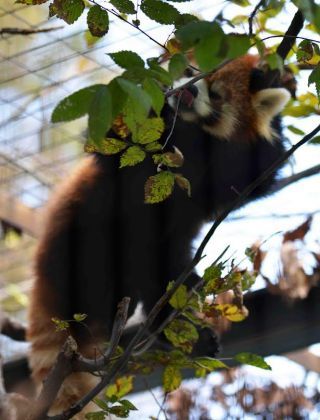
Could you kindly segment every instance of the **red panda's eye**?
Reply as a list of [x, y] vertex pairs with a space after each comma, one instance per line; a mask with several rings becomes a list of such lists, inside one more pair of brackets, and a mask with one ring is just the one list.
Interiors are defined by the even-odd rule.
[[218, 92], [214, 91], [211, 91], [210, 89], [209, 94], [209, 98], [213, 100], [221, 100], [222, 98], [222, 97]]
[[187, 77], [191, 77], [193, 76], [193, 72], [190, 68], [186, 68], [184, 71], [184, 76]]

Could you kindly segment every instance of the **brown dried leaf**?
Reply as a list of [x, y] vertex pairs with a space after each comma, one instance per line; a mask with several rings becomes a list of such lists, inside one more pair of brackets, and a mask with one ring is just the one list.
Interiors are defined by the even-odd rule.
[[308, 232], [310, 229], [312, 220], [312, 216], [309, 216], [306, 221], [299, 226], [295, 229], [291, 231], [286, 232], [283, 236], [283, 242], [298, 240], [303, 240], [305, 236]]

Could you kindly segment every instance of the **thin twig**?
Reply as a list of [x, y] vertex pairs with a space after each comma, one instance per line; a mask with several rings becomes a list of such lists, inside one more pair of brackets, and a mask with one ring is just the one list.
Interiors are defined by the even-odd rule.
[[176, 104], [174, 116], [171, 128], [169, 133], [162, 147], [162, 150], [164, 150], [168, 143], [173, 133], [175, 127], [178, 114], [179, 110], [180, 103], [183, 92], [183, 89], [180, 89], [178, 94], [178, 98]]
[[181, 90], [186, 89], [197, 82], [198, 81], [211, 75], [219, 70], [227, 64], [233, 60], [224, 60], [222, 63], [213, 70], [208, 72], [204, 72], [197, 75], [191, 79], [187, 82], [176, 88], [167, 91], [165, 95], [166, 98], [168, 98], [173, 95], [174, 95]]
[[50, 32], [64, 28], [62, 27], [64, 26], [60, 26], [58, 27], [49, 28], [37, 29], [30, 29], [12, 28], [8, 27], [4, 28], [0, 28], [0, 35], [8, 34], [11, 35], [29, 35], [33, 34]]
[[249, 36], [251, 37], [253, 34], [253, 22], [254, 18], [258, 11], [261, 6], [264, 5], [265, 1], [266, 0], [260, 0], [255, 7], [250, 15], [248, 19], [249, 29]]
[[277, 192], [282, 189], [298, 181], [314, 175], [316, 175], [320, 173], [320, 164], [319, 164], [305, 170], [292, 175], [281, 179], [275, 183], [271, 191], [271, 193]]

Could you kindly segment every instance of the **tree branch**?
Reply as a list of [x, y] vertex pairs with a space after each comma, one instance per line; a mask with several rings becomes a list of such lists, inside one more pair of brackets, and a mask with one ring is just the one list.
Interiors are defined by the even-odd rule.
[[28, 419], [29, 420], [37, 420], [44, 419], [54, 401], [63, 382], [73, 371], [72, 363], [78, 356], [77, 349], [77, 345], [74, 339], [69, 336], [64, 344], [62, 349], [58, 355], [55, 365], [52, 368], [44, 382], [41, 392], [34, 405], [34, 407]]
[[271, 191], [271, 193], [274, 193], [300, 180], [320, 173], [320, 164], [319, 164], [300, 172], [287, 177], [280, 180], [276, 182]]
[[277, 48], [277, 54], [284, 60], [287, 56], [294, 44], [298, 34], [301, 30], [303, 27], [304, 21], [304, 17], [301, 11], [299, 9], [295, 14], [288, 29], [285, 34], [281, 42]]
[[31, 29], [11, 28], [8, 27], [4, 28], [0, 28], [0, 35], [8, 34], [11, 35], [29, 35], [33, 34], [51, 32], [63, 28], [63, 26], [59, 26], [59, 27], [48, 28], [38, 29]]
[[[62, 349], [58, 355], [55, 365], [53, 366], [44, 383], [40, 394], [28, 419], [29, 420], [38, 420], [52, 417], [47, 417], [48, 412], [53, 403], [64, 380], [73, 372], [87, 372], [92, 373], [106, 368], [118, 345], [124, 329], [127, 320], [127, 316], [130, 299], [126, 297], [118, 304], [118, 308], [113, 325], [110, 344], [105, 354], [97, 359], [89, 359], [81, 356], [78, 352], [76, 342], [72, 337], [68, 337]], [[73, 407], [66, 412], [71, 410], [71, 414], [63, 414], [60, 418], [67, 419], [73, 416], [73, 411], [80, 412], [83, 408], [94, 396], [92, 396], [92, 390], [81, 400]]]

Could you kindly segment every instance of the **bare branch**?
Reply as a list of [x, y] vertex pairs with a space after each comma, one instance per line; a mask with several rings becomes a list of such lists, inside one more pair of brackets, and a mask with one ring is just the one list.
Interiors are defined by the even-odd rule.
[[[77, 345], [72, 337], [68, 337], [62, 349], [58, 355], [56, 362], [45, 381], [41, 392], [35, 404], [35, 407], [28, 420], [39, 420], [47, 417], [47, 414], [56, 397], [59, 390], [64, 380], [73, 372], [88, 372], [92, 373], [106, 368], [109, 361], [113, 355], [118, 345], [124, 329], [127, 320], [127, 316], [130, 298], [126, 297], [118, 304], [118, 309], [115, 318], [111, 336], [110, 345], [105, 354], [97, 359], [89, 359], [81, 356], [77, 350]], [[83, 408], [93, 397], [90, 390], [89, 396], [87, 395], [73, 407], [71, 409], [71, 415], [64, 413], [62, 418], [67, 419], [72, 417], [74, 410], [79, 413]]]
[[30, 35], [39, 33], [43, 33], [55, 31], [63, 28], [63, 26], [59, 26], [59, 27], [46, 28], [40, 29], [30, 29], [14, 28], [10, 28], [8, 27], [4, 28], [0, 28], [0, 35], [8, 34], [11, 35]]
[[299, 9], [295, 14], [288, 29], [285, 34], [282, 40], [277, 49], [277, 54], [284, 60], [287, 56], [294, 44], [298, 34], [301, 30], [303, 27], [304, 22], [304, 18], [302, 13]]
[[265, 1], [266, 0], [260, 0], [255, 7], [250, 15], [248, 19], [249, 29], [249, 36], [251, 37], [253, 34], [253, 21], [260, 7], [264, 5]]
[[279, 180], [273, 187], [271, 191], [271, 193], [277, 192], [278, 191], [300, 180], [320, 173], [320, 164], [319, 164], [300, 172], [287, 177]]
[[69, 376], [73, 371], [72, 362], [77, 359], [78, 355], [77, 350], [77, 345], [74, 339], [69, 336], [66, 341], [62, 349], [58, 355], [55, 365], [52, 368], [48, 376], [44, 382], [42, 390], [28, 419], [29, 420], [37, 420], [46, 418], [48, 412], [57, 395], [61, 385], [67, 376]]

